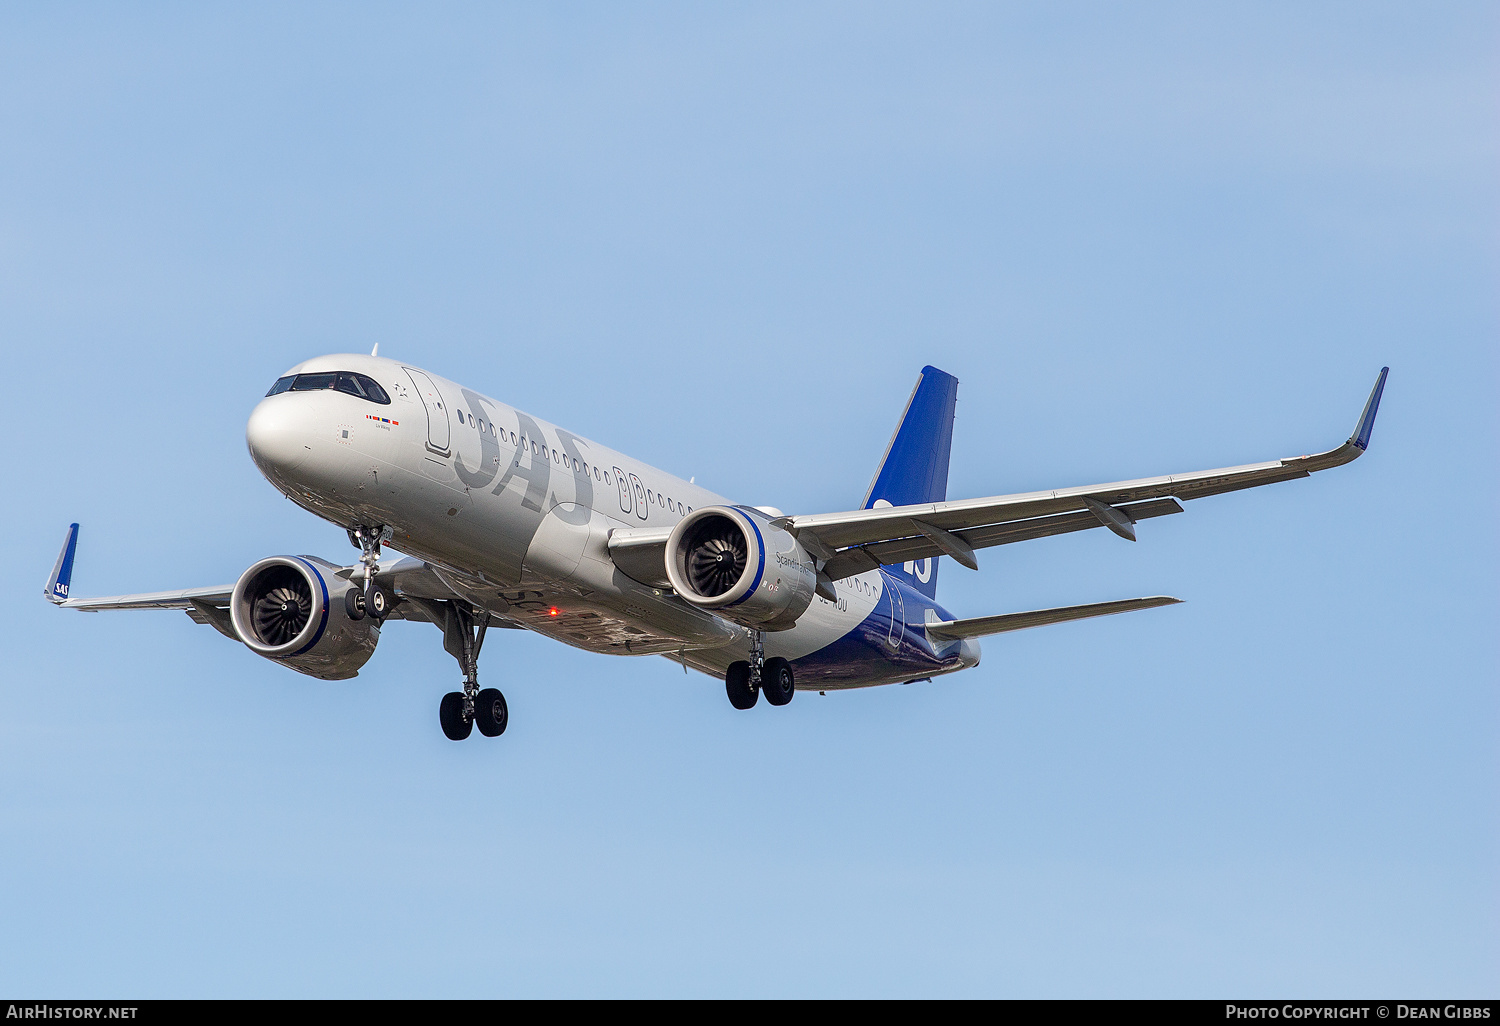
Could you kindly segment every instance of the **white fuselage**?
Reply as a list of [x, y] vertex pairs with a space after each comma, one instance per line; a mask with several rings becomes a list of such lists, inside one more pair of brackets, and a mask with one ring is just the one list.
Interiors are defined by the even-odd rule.
[[[694, 508], [730, 503], [716, 494], [451, 381], [389, 359], [342, 354], [309, 360], [288, 372], [350, 371], [371, 376], [389, 392], [389, 405], [333, 390], [289, 392], [268, 396], [255, 408], [246, 429], [251, 455], [266, 477], [292, 500], [339, 526], [388, 525], [395, 531], [389, 546], [429, 563], [455, 593], [505, 619], [581, 649], [614, 654], [664, 654], [716, 676], [745, 652], [750, 632], [680, 599], [668, 589], [641, 584], [618, 570], [607, 549], [611, 530], [671, 527]], [[906, 624], [921, 624], [926, 610], [915, 609], [894, 580], [876, 569], [836, 583], [837, 602], [817, 597], [793, 629], [765, 635], [766, 655], [798, 660], [844, 639], [863, 623], [888, 622], [890, 655], [898, 656]], [[846, 674], [826, 666], [816, 674], [818, 687], [863, 686], [912, 677], [911, 667], [896, 657], [884, 672], [868, 658], [852, 661]], [[978, 647], [968, 643], [962, 652], [925, 652], [923, 677], [977, 663]]]

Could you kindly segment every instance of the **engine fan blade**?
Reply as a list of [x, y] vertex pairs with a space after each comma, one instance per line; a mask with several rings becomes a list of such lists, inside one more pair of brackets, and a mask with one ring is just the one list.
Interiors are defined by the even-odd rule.
[[743, 535], [731, 528], [699, 539], [688, 560], [688, 574], [690, 583], [699, 594], [709, 598], [720, 595], [732, 588], [744, 572], [748, 555]]
[[256, 632], [264, 644], [281, 646], [295, 637], [307, 626], [311, 612], [311, 593], [303, 589], [283, 585], [272, 589], [253, 603], [252, 616]]

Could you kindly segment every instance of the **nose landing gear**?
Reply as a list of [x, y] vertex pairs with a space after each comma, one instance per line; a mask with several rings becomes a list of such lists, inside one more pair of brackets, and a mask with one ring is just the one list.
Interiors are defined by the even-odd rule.
[[488, 611], [474, 610], [461, 602], [449, 601], [445, 604], [444, 647], [459, 663], [464, 675], [463, 691], [446, 693], [440, 704], [439, 716], [444, 735], [457, 742], [466, 739], [476, 724], [483, 736], [494, 737], [503, 734], [508, 723], [508, 708], [503, 694], [497, 689], [479, 689], [477, 678], [477, 661], [487, 630], [490, 617]]
[[390, 526], [371, 527], [359, 526], [348, 531], [350, 543], [361, 550], [360, 561], [364, 568], [362, 589], [358, 592], [351, 591], [346, 594], [346, 609], [351, 619], [360, 621], [366, 614], [374, 616], [377, 621], [383, 620], [388, 606], [387, 596], [375, 584], [375, 577], [379, 570], [379, 561], [381, 546], [393, 537], [393, 530]]

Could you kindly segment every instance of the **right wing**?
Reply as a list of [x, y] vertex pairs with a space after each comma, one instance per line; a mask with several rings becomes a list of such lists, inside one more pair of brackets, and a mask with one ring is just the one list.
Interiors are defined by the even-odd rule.
[[[56, 606], [89, 612], [123, 610], [182, 609], [197, 623], [210, 625], [232, 640], [241, 640], [233, 628], [229, 608], [235, 584], [157, 592], [90, 598], [69, 597], [79, 526], [75, 522], [70, 527], [44, 594]], [[411, 557], [403, 557], [383, 563], [376, 579], [396, 593], [398, 600], [384, 619], [428, 620], [442, 626], [444, 621], [442, 607], [436, 603], [455, 598], [468, 598], [425, 562]], [[347, 577], [356, 567], [346, 567], [335, 572], [338, 576]]]

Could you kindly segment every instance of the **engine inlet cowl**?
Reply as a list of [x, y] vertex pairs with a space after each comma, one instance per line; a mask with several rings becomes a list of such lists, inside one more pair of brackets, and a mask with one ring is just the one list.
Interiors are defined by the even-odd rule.
[[378, 639], [378, 623], [372, 618], [362, 621], [351, 621], [343, 598], [353, 585], [334, 573], [339, 568], [312, 557], [276, 556], [258, 561], [242, 574], [233, 591], [230, 603], [230, 616], [236, 635], [252, 651], [306, 674], [325, 679], [346, 679], [354, 676], [373, 652]]
[[772, 525], [770, 516], [744, 507], [719, 506], [696, 509], [675, 527], [666, 545], [666, 570], [674, 590], [686, 601], [738, 623], [763, 630], [785, 630], [793, 626], [811, 602], [816, 583], [816, 566], [789, 531]]

